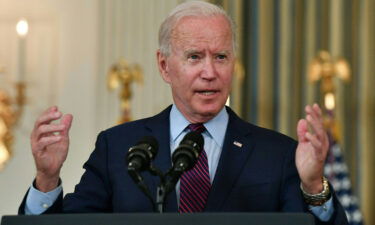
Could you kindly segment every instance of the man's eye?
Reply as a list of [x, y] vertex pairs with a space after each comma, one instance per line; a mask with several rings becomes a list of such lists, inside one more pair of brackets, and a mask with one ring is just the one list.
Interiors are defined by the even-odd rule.
[[199, 56], [197, 55], [191, 55], [190, 54], [189, 59], [195, 60], [199, 59]]
[[223, 54], [219, 54], [221, 55], [217, 55], [217, 59], [222, 60], [227, 58], [227, 56]]

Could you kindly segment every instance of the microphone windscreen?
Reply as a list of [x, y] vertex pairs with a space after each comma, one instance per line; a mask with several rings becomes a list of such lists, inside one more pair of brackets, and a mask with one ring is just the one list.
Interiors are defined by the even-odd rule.
[[190, 132], [184, 136], [183, 140], [181, 141], [183, 142], [187, 141], [191, 141], [195, 143], [199, 146], [200, 149], [202, 149], [204, 144], [204, 140], [203, 137], [200, 132], [194, 131], [192, 131]]
[[156, 155], [156, 154], [158, 150], [158, 143], [156, 139], [152, 136], [145, 136], [143, 137], [138, 141], [136, 145], [139, 145], [144, 144], [149, 145], [151, 146], [151, 150], [154, 155]]

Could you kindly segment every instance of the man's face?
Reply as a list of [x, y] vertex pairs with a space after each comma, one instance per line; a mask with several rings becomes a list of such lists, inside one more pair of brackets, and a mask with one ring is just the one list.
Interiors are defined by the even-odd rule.
[[159, 69], [164, 80], [170, 84], [174, 101], [176, 105], [183, 115], [192, 123], [205, 122], [213, 118], [224, 106], [230, 91], [232, 76], [234, 65], [234, 54], [232, 44], [232, 35], [228, 21], [222, 16], [213, 16], [209, 17], [186, 17], [181, 19], [177, 24], [172, 32], [171, 39], [171, 50], [170, 54], [167, 58], [158, 51], [158, 59]]

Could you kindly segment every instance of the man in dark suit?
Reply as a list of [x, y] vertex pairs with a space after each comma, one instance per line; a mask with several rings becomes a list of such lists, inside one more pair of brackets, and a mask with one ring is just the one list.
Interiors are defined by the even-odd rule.
[[[230, 19], [223, 10], [209, 3], [192, 1], [177, 6], [162, 24], [159, 33], [159, 49], [157, 53], [158, 66], [162, 77], [171, 87], [174, 104], [156, 116], [116, 126], [100, 133], [97, 140], [95, 149], [84, 166], [86, 170], [74, 192], [63, 197], [59, 174], [68, 151], [69, 139], [68, 133], [72, 122], [72, 115], [62, 115], [55, 106], [47, 110], [37, 119], [31, 138], [31, 144], [37, 170], [36, 178], [20, 208], [20, 213], [34, 214], [64, 212], [152, 212], [152, 205], [132, 181], [127, 173], [125, 160], [128, 149], [144, 136], [150, 135], [155, 137], [159, 144], [159, 152], [154, 161], [155, 165], [165, 171], [171, 167], [171, 155], [180, 141], [191, 128], [199, 125], [204, 139], [204, 148], [195, 167], [188, 173], [183, 174], [173, 193], [167, 198], [166, 211], [173, 212], [273, 212], [277, 211], [294, 212], [312, 212], [318, 223], [337, 224], [347, 224], [346, 218], [343, 210], [332, 190], [323, 176], [323, 168], [328, 149], [328, 139], [322, 125], [322, 114], [318, 105], [306, 106], [306, 118], [300, 120], [297, 126], [298, 142], [281, 134], [249, 124], [237, 117], [231, 109], [225, 106], [230, 90], [235, 59], [234, 49], [233, 26]], [[148, 174], [144, 174], [145, 181], [154, 196], [158, 180]], [[61, 119], [60, 124], [51, 124], [56, 119]], [[312, 126], [312, 132], [308, 132], [308, 126]]]

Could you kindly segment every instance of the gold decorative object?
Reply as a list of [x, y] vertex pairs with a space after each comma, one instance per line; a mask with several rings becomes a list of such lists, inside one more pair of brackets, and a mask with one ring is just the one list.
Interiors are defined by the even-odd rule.
[[334, 59], [328, 51], [322, 50], [318, 54], [312, 61], [309, 66], [309, 78], [310, 82], [315, 83], [321, 80], [320, 88], [322, 93], [324, 97], [323, 104], [325, 108], [329, 115], [325, 119], [325, 124], [326, 128], [330, 130], [333, 136], [338, 140], [338, 129], [336, 124], [332, 118], [333, 111], [335, 107], [335, 91], [334, 78], [337, 77], [345, 82], [349, 82], [350, 78], [351, 72], [349, 64], [345, 59], [341, 58]]
[[[3, 169], [6, 163], [10, 158], [13, 154], [12, 147], [14, 140], [12, 130], [15, 126], [19, 119], [23, 111], [23, 107], [26, 101], [25, 92], [26, 86], [24, 80], [25, 73], [26, 41], [26, 37], [28, 33], [29, 26], [27, 20], [22, 19], [17, 22], [16, 29], [19, 37], [18, 48], [18, 70], [16, 82], [15, 86], [16, 90], [16, 95], [13, 100], [4, 90], [0, 90], [0, 171]], [[5, 74], [5, 67], [0, 67], [0, 76], [4, 76], [2, 75]]]
[[16, 85], [17, 95], [14, 100], [4, 91], [0, 90], [0, 170], [2, 170], [5, 165], [5, 163], [9, 160], [12, 155], [12, 147], [14, 138], [12, 133], [12, 129], [14, 128], [20, 117], [23, 111], [23, 107], [25, 103], [25, 84], [22, 82], [18, 82]]
[[140, 84], [143, 84], [143, 73], [141, 67], [137, 64], [129, 64], [125, 59], [121, 58], [118, 62], [112, 65], [108, 73], [107, 85], [109, 90], [113, 90], [121, 86], [121, 90], [120, 91], [119, 96], [121, 103], [120, 108], [121, 106], [121, 116], [118, 122], [121, 123], [131, 121], [131, 112], [130, 101], [132, 96], [131, 85], [134, 81]]

